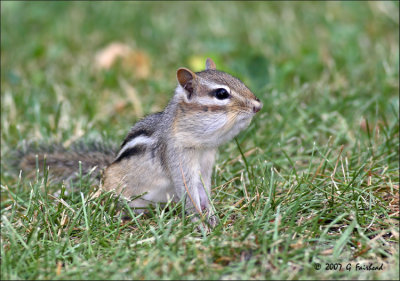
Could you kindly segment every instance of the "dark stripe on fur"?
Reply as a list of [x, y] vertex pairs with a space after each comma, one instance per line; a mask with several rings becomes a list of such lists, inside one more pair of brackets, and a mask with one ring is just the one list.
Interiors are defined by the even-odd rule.
[[183, 114], [186, 110], [187, 110], [191, 112], [200, 111], [205, 112], [209, 111], [214, 112], [224, 111], [224, 113], [227, 109], [227, 106], [223, 105], [204, 105], [197, 103], [191, 103], [181, 102], [179, 105], [180, 108]]
[[120, 162], [121, 160], [130, 158], [131, 157], [136, 155], [143, 154], [146, 150], [146, 145], [135, 145], [134, 147], [127, 149], [116, 159], [115, 159], [114, 163]]

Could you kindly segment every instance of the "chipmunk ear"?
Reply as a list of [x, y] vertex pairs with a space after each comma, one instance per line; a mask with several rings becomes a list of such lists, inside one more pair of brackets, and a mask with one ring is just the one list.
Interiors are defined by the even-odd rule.
[[196, 77], [196, 74], [190, 70], [186, 68], [179, 68], [177, 71], [177, 79], [179, 83], [188, 93], [188, 98], [189, 100], [192, 94], [193, 94], [194, 88], [194, 81]]
[[216, 66], [214, 62], [211, 58], [207, 58], [206, 63], [206, 70], [211, 70], [209, 69], [215, 70], [216, 68]]

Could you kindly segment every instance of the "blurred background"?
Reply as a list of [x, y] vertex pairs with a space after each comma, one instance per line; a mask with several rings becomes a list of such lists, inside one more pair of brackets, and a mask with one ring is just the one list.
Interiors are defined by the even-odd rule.
[[212, 57], [218, 68], [240, 77], [264, 103], [264, 108], [249, 131], [258, 136], [248, 140], [265, 149], [266, 136], [273, 132], [268, 141], [284, 143], [293, 137], [309, 142], [325, 143], [330, 136], [334, 136], [338, 144], [355, 142], [354, 132], [366, 126], [366, 119], [372, 124], [392, 118], [398, 110], [399, 31], [398, 2], [335, 2], [153, 2], [58, 2], [1, 2], [1, 130], [2, 149], [9, 145], [14, 146], [24, 139], [60, 141], [68, 143], [87, 134], [100, 134], [119, 142], [133, 123], [142, 116], [162, 109], [171, 97], [176, 84], [176, 69], [183, 66], [196, 71], [204, 69], [205, 58]]

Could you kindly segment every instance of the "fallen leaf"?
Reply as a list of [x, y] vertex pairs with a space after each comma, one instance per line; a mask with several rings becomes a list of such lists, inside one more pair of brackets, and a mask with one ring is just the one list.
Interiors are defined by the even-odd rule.
[[95, 63], [97, 68], [102, 69], [109, 69], [115, 62], [118, 58], [127, 56], [131, 52], [131, 48], [127, 45], [121, 43], [115, 42], [108, 45], [104, 48], [97, 52], [95, 56]]
[[133, 72], [137, 78], [142, 79], [149, 77], [150, 73], [150, 58], [145, 52], [141, 50], [133, 49], [129, 46], [125, 44], [117, 42], [113, 42], [102, 49], [96, 53], [95, 58], [95, 65], [97, 69], [109, 69], [120, 59], [123, 67], [129, 71]]
[[58, 260], [56, 270], [56, 274], [58, 277], [61, 273], [61, 271], [63, 264], [60, 260], [59, 262]]
[[323, 255], [331, 255], [333, 252], [333, 248], [329, 249], [327, 249], [321, 252], [320, 254]]
[[294, 249], [298, 249], [304, 247], [303, 241], [302, 240], [298, 240], [296, 243], [290, 244], [290, 247]]
[[128, 69], [132, 69], [134, 72], [137, 78], [144, 79], [150, 76], [150, 61], [149, 57], [145, 52], [138, 50], [135, 51], [131, 51], [124, 59], [123, 62], [123, 66]]
[[205, 58], [202, 56], [191, 56], [189, 59], [189, 64], [190, 68], [194, 70], [195, 71], [199, 71], [204, 69], [205, 68], [205, 64], [206, 58]]

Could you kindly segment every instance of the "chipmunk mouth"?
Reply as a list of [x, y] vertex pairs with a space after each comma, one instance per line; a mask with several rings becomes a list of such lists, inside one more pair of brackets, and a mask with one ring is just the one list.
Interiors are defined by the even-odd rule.
[[248, 126], [250, 123], [254, 114], [250, 114], [248, 115], [243, 117], [242, 119], [238, 120], [238, 123], [242, 123], [246, 126]]
[[251, 111], [245, 111], [238, 115], [237, 120], [248, 119], [249, 119], [253, 118], [256, 113], [257, 112]]

